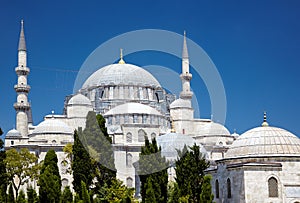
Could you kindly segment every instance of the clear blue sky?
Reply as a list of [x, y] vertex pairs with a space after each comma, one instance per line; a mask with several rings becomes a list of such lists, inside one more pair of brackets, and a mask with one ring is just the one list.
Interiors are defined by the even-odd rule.
[[[57, 114], [62, 112], [64, 97], [71, 93], [77, 72], [88, 55], [103, 42], [115, 36], [129, 31], [148, 28], [168, 30], [182, 34], [183, 30], [187, 30], [188, 37], [202, 47], [214, 62], [220, 73], [225, 87], [227, 99], [227, 116], [226, 125], [232, 133], [235, 128], [239, 134], [261, 124], [264, 110], [268, 111], [268, 120], [271, 125], [282, 127], [300, 136], [300, 96], [299, 92], [300, 82], [300, 1], [278, 1], [274, 0], [264, 1], [230, 1], [161, 1], [145, 0], [115, 1], [23, 1], [11, 0], [0, 2], [0, 43], [1, 47], [0, 64], [1, 69], [0, 80], [0, 125], [5, 132], [13, 127], [15, 122], [15, 113], [13, 106], [16, 96], [13, 86], [17, 79], [14, 69], [17, 64], [17, 51], [20, 23], [21, 18], [25, 20], [25, 31], [28, 54], [28, 65], [31, 70], [29, 77], [29, 83], [32, 88], [29, 97], [32, 103], [34, 123], [38, 123], [42, 120], [44, 115], [50, 113], [54, 109]], [[201, 98], [200, 105], [201, 117], [210, 118], [210, 101], [206, 88], [200, 79], [194, 78], [192, 82], [192, 86], [197, 96]], [[139, 65], [143, 65], [143, 60], [160, 60], [163, 65], [173, 67], [177, 73], [180, 69], [179, 61], [170, 57], [162, 57], [155, 53], [150, 58], [136, 56], [128, 57], [129, 62]]]

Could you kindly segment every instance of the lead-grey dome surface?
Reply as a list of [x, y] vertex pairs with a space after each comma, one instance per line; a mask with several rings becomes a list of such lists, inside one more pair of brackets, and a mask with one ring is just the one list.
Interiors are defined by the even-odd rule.
[[300, 139], [295, 135], [288, 131], [284, 129], [279, 128], [275, 127], [265, 126], [263, 127], [259, 127], [249, 130], [238, 137], [233, 143], [227, 152], [225, 157], [228, 158], [242, 157], [273, 156], [286, 156], [295, 155], [300, 156]]
[[8, 131], [6, 135], [6, 137], [14, 137], [21, 136], [20, 132], [15, 129], [12, 129]]
[[160, 87], [160, 85], [158, 81], [154, 78], [154, 76], [142, 68], [132, 64], [111, 64], [99, 69], [90, 76], [85, 82], [82, 87], [84, 89], [90, 87], [104, 85], [108, 85], [113, 84], [117, 85], [121, 84], [128, 85], [134, 85], [151, 86]]
[[32, 134], [71, 134], [69, 135], [73, 134], [73, 131], [68, 125], [61, 121], [57, 120], [53, 118], [49, 119], [47, 119], [42, 122], [33, 130]]

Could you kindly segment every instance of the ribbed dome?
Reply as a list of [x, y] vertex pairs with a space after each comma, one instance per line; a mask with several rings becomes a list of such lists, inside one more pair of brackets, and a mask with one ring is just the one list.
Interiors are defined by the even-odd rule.
[[12, 129], [8, 131], [6, 135], [6, 137], [8, 137], [13, 136], [11, 137], [21, 136], [20, 132], [15, 129]]
[[111, 115], [122, 114], [141, 114], [156, 115], [161, 116], [162, 114], [155, 109], [149, 106], [143, 104], [137, 103], [127, 103], [115, 107], [110, 110], [106, 113], [105, 112], [105, 116]]
[[230, 133], [226, 127], [218, 123], [216, 123], [212, 121], [208, 122], [200, 129], [200, 131], [196, 133], [202, 136], [207, 136], [224, 135], [229, 136], [230, 134]]
[[191, 108], [191, 101], [189, 100], [187, 100], [179, 98], [180, 99], [176, 99], [174, 102], [173, 101], [170, 105], [171, 110], [173, 108]]
[[90, 100], [88, 98], [81, 94], [77, 94], [75, 95], [68, 101], [68, 105], [87, 105], [91, 106], [92, 105]]
[[[175, 158], [176, 160], [178, 155], [177, 150], [183, 150], [184, 146], [190, 147], [194, 145], [196, 142], [193, 138], [187, 135], [185, 135], [177, 133], [168, 133], [157, 137], [157, 143], [161, 148], [161, 154], [167, 158], [175, 160]], [[196, 145], [200, 146], [200, 152], [206, 156], [208, 154], [207, 153], [203, 146], [199, 144]]]
[[36, 127], [32, 133], [33, 134], [73, 134], [73, 130], [67, 125], [63, 122], [52, 118], [51, 119], [47, 119], [42, 122]]
[[148, 72], [140, 67], [130, 64], [112, 64], [104, 67], [98, 70], [91, 75], [84, 83], [82, 88], [84, 89], [88, 87], [103, 85], [115, 84], [116, 85], [120, 84], [129, 85], [131, 84], [134, 85], [151, 86], [160, 87], [160, 85], [158, 81]]
[[244, 133], [237, 138], [233, 143], [227, 152], [225, 157], [229, 158], [240, 157], [247, 157], [268, 156], [285, 155], [283, 156], [291, 155], [295, 155], [300, 156], [300, 139], [296, 136], [286, 130], [275, 127], [265, 126], [263, 127], [258, 127], [250, 130]]

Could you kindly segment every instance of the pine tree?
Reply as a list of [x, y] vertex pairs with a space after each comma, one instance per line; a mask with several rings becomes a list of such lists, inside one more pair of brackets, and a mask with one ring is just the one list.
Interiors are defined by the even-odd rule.
[[92, 182], [94, 175], [94, 168], [92, 164], [90, 155], [89, 154], [83, 145], [80, 139], [78, 134], [82, 134], [82, 132], [80, 131], [75, 130], [74, 135], [74, 144], [72, 149], [73, 157], [72, 167], [73, 175], [73, 187], [76, 193], [79, 194], [80, 198], [82, 198], [81, 183], [82, 180], [86, 185], [88, 188], [92, 183]]
[[203, 203], [213, 203], [214, 195], [212, 193], [211, 181], [212, 179], [211, 175], [205, 175], [204, 178], [202, 186], [202, 190], [200, 196], [200, 202]]
[[180, 198], [188, 198], [188, 202], [194, 202], [196, 203], [201, 202], [200, 195], [202, 191], [202, 187], [204, 180], [204, 172], [209, 166], [209, 162], [206, 161], [204, 157], [200, 152], [200, 148], [196, 144], [191, 147], [189, 151], [185, 145], [183, 151], [178, 151], [178, 156], [179, 154], [180, 159], [176, 161], [176, 177], [175, 179], [178, 186], [178, 192]]
[[60, 202], [61, 190], [61, 178], [59, 172], [59, 170], [57, 164], [58, 161], [57, 156], [54, 150], [49, 150], [46, 155], [41, 171], [41, 172], [38, 183], [39, 187], [39, 195], [40, 203], [45, 203], [49, 202], [54, 203], [58, 203]]
[[81, 187], [82, 195], [82, 199], [84, 203], [90, 203], [90, 198], [89, 193], [84, 182], [82, 180], [81, 182]]
[[[161, 203], [167, 202], [167, 193], [168, 175], [167, 171], [168, 165], [164, 157], [162, 157], [160, 152], [161, 150], [157, 145], [155, 137], [150, 144], [149, 140], [146, 137], [145, 141], [145, 145], [146, 146], [142, 147], [139, 161], [139, 171], [140, 175], [139, 175], [141, 182], [141, 190], [142, 202], [146, 202], [147, 199], [153, 199], [151, 189], [151, 187], [154, 192], [154, 198], [156, 202]], [[152, 197], [148, 197], [149, 194]]]
[[[0, 181], [1, 179], [0, 186], [0, 202], [6, 202], [6, 197], [7, 181], [6, 166], [5, 162], [6, 154], [4, 150], [4, 143], [2, 139], [0, 138]], [[0, 129], [0, 137], [3, 134], [1, 127]]]
[[10, 184], [8, 194], [7, 203], [15, 203], [15, 200], [13, 188], [12, 184]]
[[16, 201], [16, 203], [26, 203], [26, 201], [25, 194], [23, 190], [22, 189], [19, 193], [18, 197]]
[[35, 190], [35, 189], [32, 188], [32, 186], [29, 186], [27, 189], [27, 202], [30, 203], [38, 203], [38, 199], [37, 194]]
[[60, 203], [72, 203], [73, 201], [73, 195], [71, 191], [69, 186], [68, 186], [64, 188], [62, 196], [62, 202]]

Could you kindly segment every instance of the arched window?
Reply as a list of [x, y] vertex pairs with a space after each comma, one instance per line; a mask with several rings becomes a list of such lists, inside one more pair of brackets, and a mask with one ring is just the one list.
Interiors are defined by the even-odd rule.
[[64, 189], [67, 185], [68, 187], [69, 182], [68, 179], [64, 178], [65, 179], [62, 179], [61, 183], [62, 181], [62, 186]]
[[268, 184], [269, 197], [278, 197], [278, 182], [276, 178], [272, 177], [270, 179], [269, 177]]
[[231, 182], [229, 178], [227, 180], [227, 197], [230, 198], [231, 198]]
[[128, 168], [132, 167], [132, 154], [128, 153], [127, 152], [126, 161], [126, 165]]
[[215, 182], [215, 186], [216, 198], [219, 198], [219, 182], [217, 179]]
[[129, 131], [126, 136], [126, 142], [128, 143], [132, 143], [132, 135]]
[[133, 179], [130, 177], [129, 176], [126, 180], [126, 183], [127, 187], [132, 188], [133, 186]]
[[155, 137], [156, 139], [156, 134], [153, 132], [151, 135], [151, 139], [152, 141]]
[[145, 140], [145, 138], [146, 134], [144, 130], [140, 129], [138, 132], [138, 142], [144, 142]]

